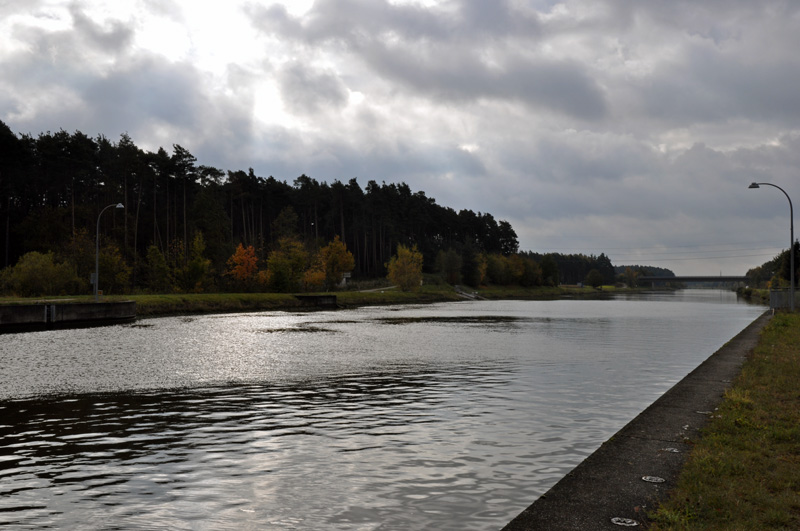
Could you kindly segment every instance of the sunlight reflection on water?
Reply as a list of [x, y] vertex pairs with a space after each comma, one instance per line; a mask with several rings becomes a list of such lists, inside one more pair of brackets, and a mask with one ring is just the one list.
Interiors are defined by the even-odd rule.
[[764, 308], [737, 304], [729, 295], [681, 294], [658, 300], [478, 302], [293, 314], [277, 312], [145, 320], [134, 325], [4, 336], [0, 352], [0, 524], [37, 527], [265, 529], [498, 529], [512, 518], [646, 406], [760, 314]]

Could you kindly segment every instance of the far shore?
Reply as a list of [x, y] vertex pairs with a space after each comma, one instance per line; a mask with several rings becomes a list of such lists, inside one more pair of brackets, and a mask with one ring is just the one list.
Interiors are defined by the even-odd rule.
[[[645, 290], [605, 286], [598, 288], [572, 286], [527, 288], [515, 287], [491, 287], [471, 288], [462, 286], [456, 287], [448, 285], [430, 285], [413, 292], [404, 292], [392, 287], [379, 288], [362, 291], [345, 290], [326, 293], [337, 297], [337, 303], [340, 308], [352, 308], [374, 305], [415, 304], [460, 301], [474, 299], [503, 300], [547, 300], [567, 298], [603, 298], [617, 292], [641, 292]], [[136, 301], [138, 318], [192, 314], [263, 311], [293, 311], [309, 309], [294, 294], [280, 293], [182, 293], [176, 294], [104, 295], [101, 300], [108, 302], [131, 300]], [[94, 300], [92, 295], [27, 298], [0, 297], [0, 304], [42, 304], [58, 302], [90, 302]], [[312, 294], [305, 293], [301, 295], [323, 295], [318, 293]]]
[[[136, 302], [137, 318], [143, 318], [176, 315], [265, 311], [298, 311], [315, 309], [305, 304], [294, 295], [335, 295], [338, 307], [343, 309], [374, 305], [419, 304], [480, 299], [489, 300], [532, 300], [581, 299], [604, 299], [618, 293], [652, 293], [652, 288], [631, 288], [608, 285], [596, 288], [570, 285], [555, 287], [534, 287], [530, 288], [497, 286], [475, 288], [442, 284], [423, 285], [418, 291], [404, 292], [393, 286], [389, 286], [360, 290], [344, 290], [322, 293], [188, 293], [113, 295], [102, 296], [100, 301], [113, 302], [132, 300]], [[70, 296], [25, 298], [9, 297], [0, 297], [0, 305], [25, 304], [46, 304], [69, 302], [81, 303], [95, 301], [91, 294]], [[765, 290], [739, 289], [739, 295], [753, 303], [768, 304], [768, 294]], [[661, 288], [656, 291], [672, 291], [672, 288]]]

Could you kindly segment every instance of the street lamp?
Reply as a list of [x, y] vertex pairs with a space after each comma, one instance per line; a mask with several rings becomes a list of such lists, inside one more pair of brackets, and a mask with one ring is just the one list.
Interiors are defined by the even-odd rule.
[[98, 216], [97, 222], [96, 239], [96, 257], [94, 281], [94, 294], [95, 302], [97, 302], [99, 298], [98, 290], [99, 280], [99, 245], [100, 223], [100, 219], [103, 213], [106, 210], [110, 208], [115, 207], [118, 209], [124, 209], [124, 205], [121, 203], [116, 204], [112, 204], [107, 206], [101, 210]]
[[794, 303], [795, 283], [794, 249], [793, 222], [793, 211], [792, 202], [788, 194], [779, 186], [769, 183], [764, 182], [760, 183], [753, 182], [749, 186], [750, 189], [757, 189], [764, 185], [771, 186], [780, 190], [785, 195], [789, 202], [790, 210], [790, 244], [789, 248], [790, 262], [790, 311], [794, 312], [795, 307]]

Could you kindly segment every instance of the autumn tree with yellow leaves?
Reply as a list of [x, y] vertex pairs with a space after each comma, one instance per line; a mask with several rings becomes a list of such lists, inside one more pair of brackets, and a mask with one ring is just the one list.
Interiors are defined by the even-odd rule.
[[409, 248], [401, 244], [397, 248], [397, 254], [391, 258], [387, 265], [388, 273], [388, 279], [393, 283], [398, 285], [402, 291], [416, 291], [420, 287], [422, 280], [423, 257], [415, 245]]

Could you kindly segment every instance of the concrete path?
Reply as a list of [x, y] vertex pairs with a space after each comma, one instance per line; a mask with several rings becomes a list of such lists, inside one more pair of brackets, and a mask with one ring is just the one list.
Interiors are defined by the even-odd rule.
[[381, 287], [369, 289], [361, 290], [358, 291], [364, 293], [373, 292], [380, 292], [394, 289], [398, 287], [398, 285], [393, 285], [391, 286]]
[[468, 289], [463, 286], [455, 285], [454, 288], [457, 294], [463, 298], [471, 300], [487, 300], [487, 299], [479, 295], [476, 290], [472, 289]]
[[503, 531], [540, 530], [602, 530], [647, 527], [648, 515], [674, 484], [691, 447], [688, 441], [699, 438], [699, 432], [720, 402], [725, 390], [740, 372], [743, 361], [756, 344], [761, 330], [769, 320], [771, 313], [767, 312], [756, 320], [628, 424], [505, 527]]

